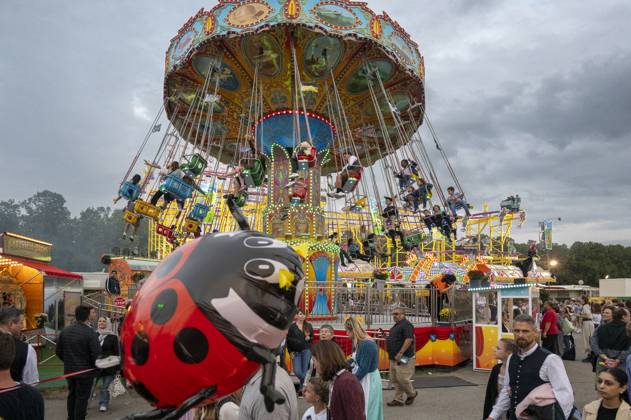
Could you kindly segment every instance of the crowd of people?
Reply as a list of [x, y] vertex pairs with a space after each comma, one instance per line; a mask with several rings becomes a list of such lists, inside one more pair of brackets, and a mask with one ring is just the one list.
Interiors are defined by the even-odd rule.
[[[494, 350], [498, 364], [492, 369], [487, 386], [483, 418], [496, 420], [521, 418], [542, 419], [555, 418], [593, 420], [610, 420], [631, 419], [630, 392], [627, 381], [631, 373], [631, 330], [629, 302], [605, 301], [603, 305], [590, 302], [586, 296], [581, 300], [568, 300], [562, 303], [545, 301], [538, 321], [525, 314], [516, 315], [510, 330], [516, 339], [501, 338]], [[591, 364], [596, 376], [596, 390], [600, 399], [587, 404], [581, 411], [574, 405], [574, 393], [563, 363], [562, 359], [576, 360], [575, 345], [573, 334], [581, 333], [587, 354], [583, 361]]]
[[[605, 301], [602, 305], [583, 301], [545, 302], [536, 320], [516, 308], [510, 329], [515, 339], [501, 338], [495, 349], [496, 364], [489, 377], [484, 404], [483, 419], [519, 419], [578, 418], [580, 412], [585, 420], [631, 419], [629, 376], [631, 372], [631, 328], [629, 307], [625, 302]], [[260, 389], [262, 370], [258, 372], [237, 392], [215, 403], [190, 410], [184, 419], [301, 419], [305, 420], [344, 419], [384, 420], [384, 403], [379, 365], [379, 350], [374, 337], [366, 331], [360, 319], [349, 317], [344, 321], [345, 339], [352, 341], [351, 355], [344, 352], [338, 343], [332, 325], [321, 325], [317, 334], [302, 312], [297, 312], [282, 347], [276, 372], [275, 387], [283, 395], [284, 403], [276, 405], [271, 413], [267, 411]], [[98, 389], [98, 407], [103, 413], [109, 409], [111, 387], [120, 371], [119, 339], [108, 317], [97, 318], [95, 308], [79, 305], [75, 311], [76, 321], [60, 332], [55, 353], [63, 361], [68, 389], [67, 408], [69, 419], [86, 419], [88, 403]], [[24, 313], [12, 306], [0, 309], [0, 419], [44, 419], [44, 401], [39, 391], [31, 385], [38, 382], [36, 355], [32, 347], [21, 340]], [[405, 317], [404, 308], [392, 308], [393, 324], [384, 340], [390, 363], [389, 380], [394, 389], [394, 398], [385, 404], [392, 407], [412, 405], [418, 395], [412, 381], [415, 371], [414, 327]], [[596, 376], [596, 389], [600, 398], [579, 410], [575, 405], [574, 393], [562, 360], [567, 359], [568, 351], [575, 348], [573, 334], [582, 334], [587, 354], [583, 361], [591, 363]], [[301, 418], [298, 401], [302, 397], [310, 406]], [[284, 363], [285, 348], [291, 361], [291, 370]], [[290, 371], [297, 377], [297, 383], [291, 378]]]

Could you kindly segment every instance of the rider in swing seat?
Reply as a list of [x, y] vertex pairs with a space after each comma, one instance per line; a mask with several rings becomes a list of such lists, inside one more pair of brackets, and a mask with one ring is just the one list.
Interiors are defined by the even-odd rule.
[[336, 198], [340, 198], [345, 196], [346, 192], [344, 191], [344, 187], [351, 176], [358, 181], [361, 177], [361, 166], [358, 158], [355, 156], [348, 152], [343, 152], [342, 158], [345, 165], [337, 175], [335, 185], [329, 185], [331, 191], [328, 193], [329, 197]]

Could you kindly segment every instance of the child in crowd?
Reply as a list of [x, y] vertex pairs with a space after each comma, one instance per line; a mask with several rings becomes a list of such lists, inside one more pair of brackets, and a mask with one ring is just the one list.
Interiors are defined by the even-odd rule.
[[305, 401], [313, 405], [303, 414], [302, 420], [328, 420], [328, 410], [327, 408], [329, 396], [328, 384], [321, 379], [316, 377], [317, 378], [311, 378], [304, 391], [304, 395]]

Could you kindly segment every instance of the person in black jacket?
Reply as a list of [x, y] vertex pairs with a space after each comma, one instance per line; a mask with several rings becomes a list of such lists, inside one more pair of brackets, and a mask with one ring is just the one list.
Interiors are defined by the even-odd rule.
[[508, 357], [512, 354], [517, 352], [518, 349], [513, 339], [501, 338], [495, 348], [495, 357], [499, 362], [492, 368], [487, 385], [484, 405], [483, 418], [484, 419], [488, 418], [496, 401], [502, 386], [507, 364], [506, 364]]
[[15, 340], [8, 333], [0, 332], [0, 418], [4, 419], [21, 420], [44, 420], [44, 402], [40, 392], [33, 387], [15, 380], [12, 377], [10, 371], [16, 352]]
[[[111, 323], [107, 317], [101, 317], [98, 321], [98, 327], [97, 331], [99, 343], [101, 348], [101, 354], [99, 359], [103, 359], [112, 356], [119, 356], [119, 341], [117, 336], [112, 332]], [[114, 380], [117, 373], [120, 368], [120, 364], [111, 367], [100, 369], [97, 379], [97, 385], [100, 380], [101, 384], [99, 395], [99, 411], [104, 412], [108, 409], [110, 399], [109, 386]]]
[[296, 315], [294, 321], [288, 331], [287, 340], [287, 348], [292, 357], [292, 364], [293, 370], [300, 382], [300, 390], [302, 390], [306, 374], [308, 370], [311, 359], [311, 343], [313, 339], [313, 329], [310, 323], [305, 321], [305, 314], [300, 310]]
[[67, 402], [68, 420], [83, 420], [86, 416], [87, 407], [95, 375], [95, 362], [100, 353], [100, 348], [96, 332], [89, 326], [90, 306], [80, 305], [75, 310], [76, 322], [63, 330], [58, 339], [56, 349], [56, 354], [64, 363], [64, 374], [88, 370], [89, 371], [67, 378], [69, 392]]

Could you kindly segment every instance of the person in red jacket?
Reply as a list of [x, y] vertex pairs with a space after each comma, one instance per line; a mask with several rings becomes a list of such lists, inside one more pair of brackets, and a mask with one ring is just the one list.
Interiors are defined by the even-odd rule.
[[558, 338], [559, 330], [557, 326], [558, 320], [557, 315], [550, 302], [544, 302], [544, 313], [540, 325], [542, 337], [542, 347], [551, 352], [558, 355], [560, 354], [558, 343]]
[[330, 420], [365, 420], [365, 403], [363, 390], [360, 383], [354, 375], [350, 372], [350, 368], [340, 347], [334, 341], [321, 341], [313, 346], [313, 359], [316, 370], [322, 379], [326, 381], [330, 381], [329, 416]]

